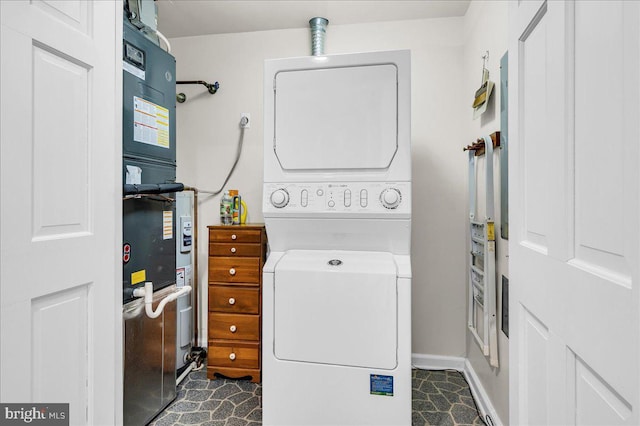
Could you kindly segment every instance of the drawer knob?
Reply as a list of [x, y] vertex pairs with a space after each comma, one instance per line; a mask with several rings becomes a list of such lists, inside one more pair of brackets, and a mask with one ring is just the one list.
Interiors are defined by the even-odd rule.
[[232, 234], [231, 237], [232, 240], [236, 240], [237, 239], [237, 235], [236, 234]]
[[229, 329], [231, 333], [235, 333], [237, 330], [237, 329], [236, 325], [231, 325]]
[[235, 298], [232, 297], [231, 299], [230, 297], [228, 302], [230, 305], [234, 305], [236, 302]]
[[232, 353], [229, 354], [229, 359], [233, 361], [236, 359], [236, 354], [232, 352]]
[[233, 247], [230, 249], [231, 253], [236, 253], [236, 251], [237, 251], [235, 247]]
[[232, 267], [229, 271], [229, 274], [233, 276], [236, 274], [236, 270], [233, 268]]

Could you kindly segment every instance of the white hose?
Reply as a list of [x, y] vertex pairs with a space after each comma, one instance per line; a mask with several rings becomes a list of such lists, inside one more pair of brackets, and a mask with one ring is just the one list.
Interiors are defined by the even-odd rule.
[[191, 362], [181, 375], [176, 379], [176, 384], [180, 384], [193, 369], [197, 366], [196, 362]]
[[169, 41], [168, 40], [160, 31], [156, 30], [155, 31], [156, 33], [159, 38], [165, 43], [167, 52], [171, 53], [171, 46]]
[[154, 312], [152, 307], [153, 299], [153, 286], [152, 282], [145, 282], [144, 288], [136, 288], [133, 293], [134, 297], [144, 297], [145, 311], [149, 318], [156, 318], [161, 315], [166, 304], [177, 299], [180, 296], [190, 293], [192, 289], [191, 286], [186, 286], [182, 287], [177, 291], [169, 295], [162, 299]]

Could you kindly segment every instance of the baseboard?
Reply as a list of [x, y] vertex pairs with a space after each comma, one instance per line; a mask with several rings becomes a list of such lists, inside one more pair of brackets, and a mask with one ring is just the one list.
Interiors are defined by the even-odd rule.
[[465, 368], [465, 363], [466, 359], [462, 357], [444, 356], [435, 355], [415, 354], [412, 354], [412, 364], [415, 368], [430, 370], [442, 370], [451, 369], [463, 372]]
[[463, 373], [469, 385], [472, 394], [480, 412], [487, 425], [491, 426], [502, 426], [503, 424], [497, 414], [487, 394], [470, 362], [466, 358], [460, 357], [432, 355], [418, 354], [412, 354], [412, 364], [415, 368], [431, 370], [444, 370], [451, 369]]
[[469, 384], [473, 396], [486, 424], [490, 426], [501, 426], [503, 425], [486, 391], [482, 385], [479, 378], [468, 359], [466, 359], [464, 373]]

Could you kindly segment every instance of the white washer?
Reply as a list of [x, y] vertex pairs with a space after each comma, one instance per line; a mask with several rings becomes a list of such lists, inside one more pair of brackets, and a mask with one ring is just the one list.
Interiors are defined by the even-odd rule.
[[265, 62], [265, 130], [263, 212], [271, 251], [263, 270], [263, 334], [262, 339], [263, 425], [411, 425], [411, 277], [410, 254], [411, 211], [410, 105], [410, 51], [393, 51], [270, 60]]

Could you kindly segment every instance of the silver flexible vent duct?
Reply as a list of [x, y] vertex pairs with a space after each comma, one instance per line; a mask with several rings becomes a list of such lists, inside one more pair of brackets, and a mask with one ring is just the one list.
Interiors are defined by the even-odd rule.
[[309, 22], [311, 30], [312, 48], [312, 56], [319, 56], [324, 55], [325, 42], [326, 36], [326, 28], [329, 22], [326, 18], [318, 17], [313, 17]]

